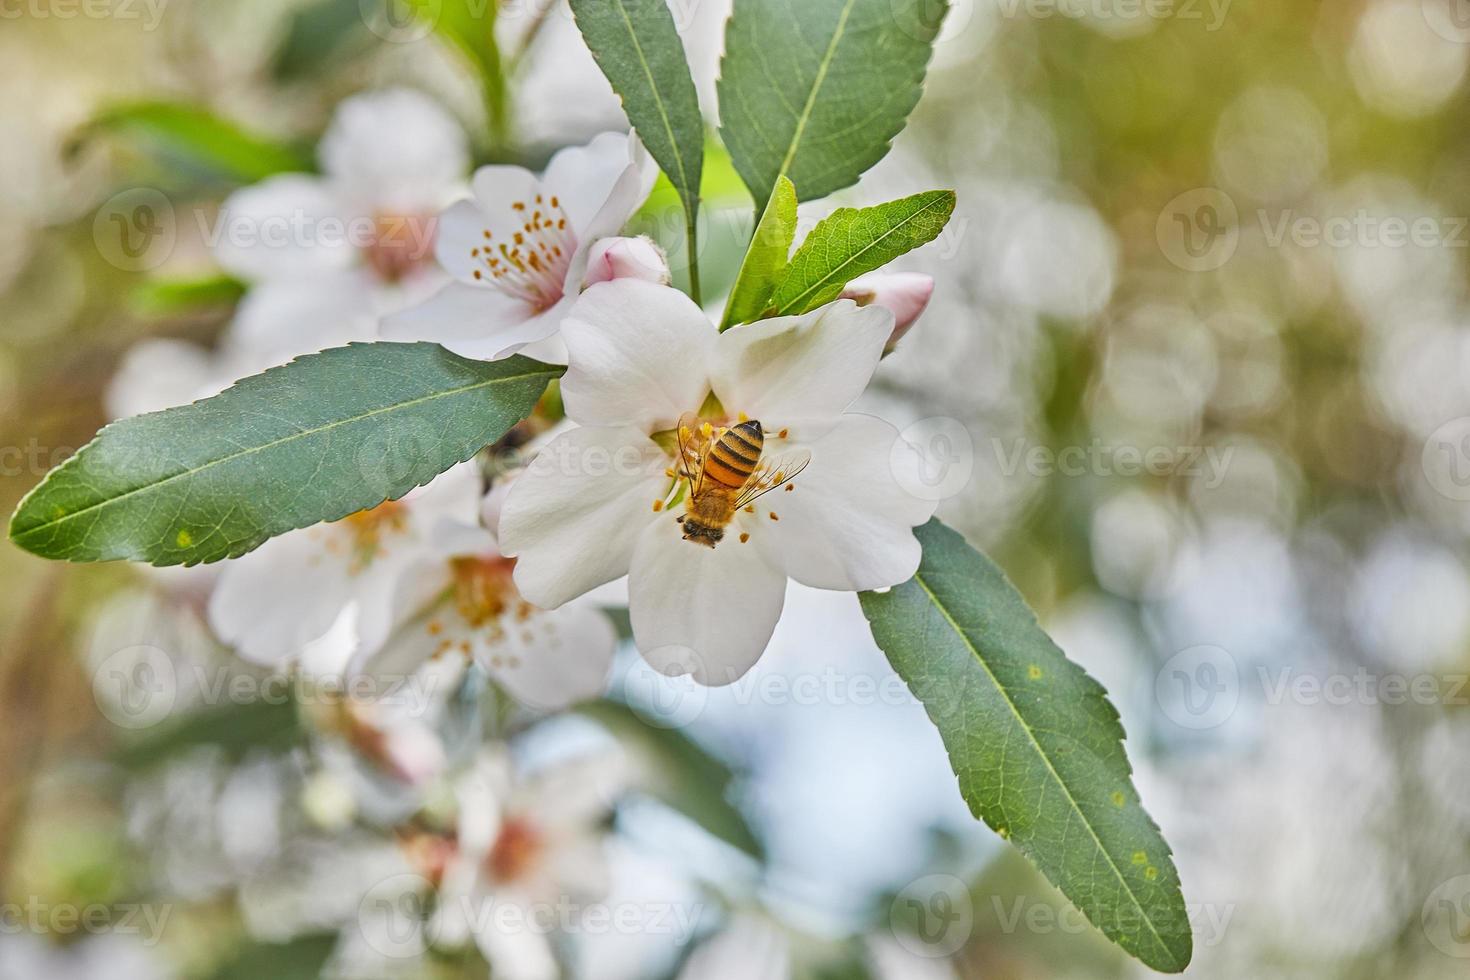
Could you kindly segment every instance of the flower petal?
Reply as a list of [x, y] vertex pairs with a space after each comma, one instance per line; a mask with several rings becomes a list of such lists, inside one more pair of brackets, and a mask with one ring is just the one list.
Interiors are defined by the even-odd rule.
[[859, 591], [894, 586], [910, 579], [919, 565], [920, 548], [911, 528], [928, 520], [936, 510], [937, 502], [917, 497], [904, 488], [895, 470], [895, 448], [902, 449], [900, 433], [886, 421], [869, 416], [845, 414], [826, 434], [809, 445], [811, 463], [794, 482], [793, 492], [775, 491], [757, 505], [761, 512], [777, 511], [780, 520], [751, 528], [753, 542], [770, 561], [799, 583], [830, 590]]
[[[476, 943], [490, 965], [492, 975], [503, 980], [556, 980], [559, 972], [547, 938], [536, 924], [536, 909], [527, 903], [519, 915], [487, 914], [488, 909], [478, 909], [477, 919], [483, 920], [476, 929]], [[515, 897], [499, 895], [492, 899], [484, 898], [503, 911], [516, 903]]]
[[483, 271], [484, 265], [478, 253], [485, 245], [484, 232], [490, 228], [490, 220], [477, 201], [467, 199], [454, 202], [438, 216], [435, 229], [435, 257], [442, 268], [461, 281], [473, 283], [475, 270]]
[[250, 282], [275, 278], [308, 279], [324, 271], [345, 268], [356, 260], [357, 251], [349, 241], [347, 222], [351, 216], [325, 179], [301, 174], [283, 174], [234, 192], [224, 203], [216, 219], [214, 255], [221, 268]]
[[[623, 133], [606, 132], [598, 135], [584, 146], [564, 148], [552, 156], [541, 181], [548, 192], [556, 195], [580, 241], [590, 244], [592, 238], [615, 233], [645, 199], [657, 174], [640, 143]], [[606, 225], [616, 221], [611, 229], [597, 229], [597, 225]]]
[[521, 703], [543, 712], [558, 711], [576, 703], [596, 699], [605, 692], [607, 676], [617, 644], [617, 634], [607, 615], [589, 602], [570, 602], [558, 609], [536, 613], [521, 621], [502, 621], [504, 632], [497, 643], [476, 645], [476, 654], [492, 677]]
[[225, 563], [209, 602], [208, 613], [211, 626], [221, 641], [235, 648], [242, 657], [255, 663], [274, 666], [286, 662], [298, 655], [307, 644], [327, 633], [351, 600], [353, 584], [344, 561], [333, 560], [327, 540], [336, 530], [328, 526], [291, 532], [272, 539], [253, 552]]
[[786, 574], [770, 565], [761, 550], [731, 537], [712, 549], [682, 539], [681, 528], [670, 515], [645, 528], [633, 556], [629, 582], [631, 623], [638, 648], [654, 668], [669, 675], [692, 674], [697, 682], [710, 686], [729, 685], [744, 675], [762, 654], [780, 616], [786, 589]]
[[463, 128], [437, 101], [417, 91], [405, 88], [393, 88], [354, 96], [340, 103], [317, 151], [325, 173], [340, 183], [343, 193], [366, 214], [417, 214], [441, 207], [446, 192], [463, 179], [470, 162], [468, 144]]
[[883, 348], [893, 330], [893, 313], [879, 306], [860, 308], [851, 300], [841, 300], [799, 316], [776, 317], [731, 329], [719, 335], [712, 365], [712, 387], [726, 408], [770, 423], [830, 419], [842, 413], [866, 388], [881, 357]]
[[382, 338], [401, 341], [422, 340], [439, 343], [460, 356], [491, 361], [506, 356], [529, 344], [541, 340], [555, 332], [560, 316], [572, 305], [567, 301], [539, 315], [527, 303], [492, 288], [475, 286], [455, 281], [418, 305], [383, 318], [380, 330]]
[[208, 350], [190, 342], [168, 338], [146, 338], [129, 348], [105, 390], [105, 405], [110, 419], [123, 418], [185, 404], [217, 394], [230, 380], [222, 376]]
[[568, 416], [583, 425], [634, 425], [648, 432], [671, 428], [684, 412], [699, 409], [709, 387], [704, 368], [717, 335], [715, 328], [701, 309], [679, 290], [638, 280], [620, 279], [591, 286], [562, 321], [562, 334], [568, 348], [570, 366], [562, 382], [562, 393]]
[[311, 280], [271, 281], [254, 286], [241, 302], [222, 339], [221, 354], [228, 366], [245, 374], [255, 373], [298, 356], [351, 342], [376, 339], [378, 318], [372, 295], [373, 286], [359, 270], [342, 270], [324, 273]]
[[639, 530], [656, 516], [650, 507], [668, 485], [662, 470], [668, 465], [667, 456], [640, 432], [629, 427], [571, 429], [548, 444], [514, 482], [504, 502], [498, 527], [502, 553], [518, 557], [513, 579], [527, 602], [551, 610], [575, 597], [626, 574]]
[[584, 282], [587, 286], [620, 278], [634, 278], [666, 286], [671, 284], [671, 275], [666, 256], [661, 248], [647, 236], [603, 238], [594, 243], [590, 249]]
[[496, 235], [507, 234], [520, 226], [523, 221], [513, 207], [515, 203], [529, 204], [541, 190], [541, 183], [533, 173], [523, 167], [504, 165], [490, 165], [477, 168], [472, 179], [472, 188], [475, 200], [490, 223], [486, 226]]

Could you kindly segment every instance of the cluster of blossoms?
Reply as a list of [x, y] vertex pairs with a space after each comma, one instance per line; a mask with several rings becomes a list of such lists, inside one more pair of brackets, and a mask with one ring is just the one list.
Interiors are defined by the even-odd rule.
[[[931, 517], [935, 505], [906, 491], [894, 468], [898, 432], [883, 420], [849, 412], [887, 350], [921, 313], [933, 284], [927, 277], [877, 274], [855, 281], [841, 299], [802, 315], [770, 318], [719, 333], [711, 316], [673, 286], [665, 257], [649, 239], [618, 236], [651, 190], [657, 169], [634, 137], [611, 133], [557, 153], [540, 176], [517, 166], [485, 166], [464, 181], [468, 155], [462, 131], [435, 103], [413, 92], [393, 89], [344, 102], [321, 144], [322, 176], [283, 175], [238, 192], [225, 202], [218, 261], [252, 286], [214, 357], [159, 341], [134, 351], [110, 393], [118, 415], [211, 393], [233, 376], [342, 342], [380, 338], [434, 341], [463, 356], [489, 360], [520, 352], [568, 365], [560, 390], [567, 418], [521, 471], [490, 483], [473, 463], [460, 465], [408, 495], [340, 521], [283, 535], [220, 570], [207, 604], [219, 638], [256, 663], [299, 661], [313, 671], [387, 671], [447, 656], [478, 662], [508, 692], [549, 711], [597, 694], [616, 643], [612, 627], [585, 596], [624, 577], [635, 643], [654, 667], [711, 684], [733, 683], [759, 658], [781, 612], [788, 579], [823, 589], [855, 591], [896, 586], [916, 570], [920, 551], [911, 529]], [[764, 435], [749, 462], [801, 459], [800, 478], [771, 480], [782, 493], [735, 508], [716, 543], [686, 532], [702, 459], [718, 455], [720, 437], [742, 424]], [[305, 234], [286, 244], [228, 231], [301, 216], [370, 219], [379, 233], [353, 243]]]
[[[171, 570], [165, 584], [201, 600], [214, 635], [253, 665], [291, 668], [310, 678], [377, 679], [385, 693], [406, 682], [433, 688], [425, 698], [353, 697], [313, 715], [329, 770], [308, 795], [323, 824], [368, 808], [393, 825], [423, 807], [432, 786], [452, 785], [460, 817], [452, 830], [400, 834], [398, 850], [439, 895], [438, 940], [457, 944], [472, 928], [455, 910], [486, 898], [526, 903], [567, 888], [567, 869], [592, 870], [606, 793], [579, 809], [563, 791], [552, 806], [515, 781], [501, 753], [457, 746], [445, 733], [453, 699], [485, 677], [532, 712], [553, 712], [602, 695], [618, 638], [601, 600], [628, 606], [634, 643], [655, 668], [715, 686], [738, 680], [762, 654], [781, 612], [789, 580], [827, 590], [881, 590], [909, 579], [920, 561], [913, 529], [933, 515], [934, 503], [908, 493], [894, 468], [899, 432], [883, 420], [849, 412], [885, 354], [925, 308], [933, 283], [926, 277], [873, 275], [852, 283], [841, 299], [802, 315], [771, 318], [719, 332], [711, 315], [674, 287], [665, 255], [651, 240], [620, 235], [650, 193], [657, 170], [635, 137], [611, 132], [554, 155], [541, 175], [513, 166], [483, 166], [466, 181], [469, 155], [461, 128], [427, 97], [397, 89], [344, 102], [320, 146], [321, 176], [280, 175], [226, 200], [217, 261], [251, 288], [214, 352], [175, 341], [149, 341], [130, 352], [108, 395], [114, 415], [146, 412], [213, 394], [234, 378], [331, 346], [361, 340], [433, 341], [464, 357], [491, 361], [519, 353], [567, 366], [560, 391], [566, 419], [532, 418], [512, 435], [533, 453], [522, 470], [493, 474], [471, 460], [402, 497], [338, 521], [284, 534], [224, 565]], [[544, 935], [479, 929], [474, 936], [499, 977], [555, 976]], [[285, 243], [246, 232], [276, 222], [308, 229], [328, 220], [372, 231], [349, 241], [304, 233]], [[725, 464], [728, 511], [712, 526], [700, 487]], [[771, 494], [738, 493], [740, 469]], [[398, 796], [364, 793], [364, 781], [397, 786]]]

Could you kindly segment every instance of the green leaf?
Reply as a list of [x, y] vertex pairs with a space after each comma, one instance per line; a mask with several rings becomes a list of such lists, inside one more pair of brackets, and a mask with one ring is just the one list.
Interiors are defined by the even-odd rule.
[[364, 18], [371, 13], [360, 0], [319, 0], [296, 10], [290, 17], [285, 34], [272, 59], [271, 68], [274, 79], [284, 82], [304, 80], [351, 53], [365, 52], [376, 38], [368, 28]]
[[202, 107], [168, 102], [139, 102], [114, 106], [98, 114], [74, 136], [69, 153], [100, 135], [117, 136], [136, 139], [154, 146], [160, 152], [235, 181], [253, 183], [277, 173], [309, 171], [313, 169], [310, 159], [277, 141], [250, 132]]
[[1182, 971], [1191, 959], [1192, 936], [1170, 850], [1139, 801], [1123, 746], [1124, 730], [1102, 687], [1068, 659], [1039, 626], [1034, 615], [1000, 569], [938, 521], [917, 529], [924, 555], [915, 578], [885, 594], [863, 593], [860, 601], [878, 643], [938, 727], [970, 811], [1018, 847], [1109, 938], [1153, 969]]
[[685, 815], [715, 837], [760, 860], [764, 858], [764, 849], [743, 815], [729, 800], [728, 793], [736, 777], [727, 766], [678, 730], [650, 725], [626, 705], [611, 701], [600, 701], [581, 706], [578, 711], [602, 725], [629, 750], [642, 757], [646, 765], [639, 767], [650, 782], [642, 788], [669, 807]]
[[769, 199], [778, 175], [790, 177], [804, 200], [818, 199], [850, 184], [885, 155], [919, 98], [932, 47], [948, 0], [736, 0], [728, 27], [718, 86], [722, 137], [759, 207]]
[[203, 309], [230, 306], [239, 300], [245, 289], [244, 284], [226, 274], [189, 279], [150, 279], [137, 284], [128, 294], [129, 307], [136, 313], [143, 316], [164, 316], [196, 313]]
[[504, 65], [495, 32], [498, 4], [492, 0], [405, 0], [409, 10], [461, 54], [478, 77], [492, 135], [498, 148], [508, 142], [510, 119]]
[[768, 307], [777, 284], [785, 272], [796, 230], [797, 216], [797, 197], [794, 185], [785, 176], [779, 176], [773, 193], [758, 223], [727, 305], [721, 326], [722, 330], [739, 323], [748, 323], [760, 318]]
[[838, 298], [846, 284], [861, 275], [880, 268], [897, 257], [934, 239], [942, 231], [955, 207], [956, 197], [953, 191], [941, 190], [926, 192], [871, 207], [838, 209], [816, 226], [792, 258], [772, 300], [777, 315], [800, 314]]
[[697, 94], [685, 52], [666, 0], [570, 0], [576, 22], [599, 67], [618, 94], [630, 122], [679, 195], [685, 215], [686, 236], [693, 245], [690, 250], [691, 293], [698, 302], [697, 247], [697, 216], [699, 207], [705, 135]]
[[214, 746], [224, 751], [229, 759], [237, 761], [254, 751], [284, 753], [304, 744], [306, 739], [294, 701], [285, 698], [247, 702], [200, 710], [172, 721], [126, 743], [113, 757], [118, 766], [134, 770], [146, 769], [202, 746]]
[[242, 555], [276, 534], [345, 516], [397, 498], [493, 442], [531, 412], [548, 383], [565, 369], [517, 356], [494, 362], [469, 361], [432, 344], [355, 344], [310, 355], [240, 382], [218, 396], [190, 405], [112, 423], [22, 500], [9, 526], [13, 542], [44, 557], [77, 561], [138, 560], [160, 565], [193, 564]]
[[218, 966], [210, 976], [212, 980], [255, 980], [267, 976], [275, 980], [314, 980], [321, 976], [339, 941], [337, 933], [305, 935], [281, 944], [250, 942], [234, 950], [229, 960]]

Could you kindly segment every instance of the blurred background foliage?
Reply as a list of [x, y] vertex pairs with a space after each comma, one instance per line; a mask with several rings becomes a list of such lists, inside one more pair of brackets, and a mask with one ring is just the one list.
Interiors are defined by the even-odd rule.
[[[1194, 976], [1460, 976], [1470, 952], [1470, 710], [1457, 680], [1470, 671], [1469, 466], [1470, 330], [1467, 284], [1469, 24], [1453, 0], [1222, 0], [1166, 4], [956, 0], [910, 128], [859, 186], [802, 210], [808, 224], [832, 207], [950, 185], [961, 202], [947, 232], [903, 264], [939, 280], [927, 316], [880, 372], [870, 409], [951, 437], [965, 471], [940, 513], [1004, 564], [1063, 647], [1105, 683], [1123, 717], [1144, 800], [1173, 845], [1197, 924]], [[190, 221], [156, 269], [121, 269], [94, 218], [113, 195], [136, 186], [161, 190], [179, 215], [208, 214], [232, 187], [313, 163], [311, 148], [339, 99], [363, 89], [405, 83], [436, 95], [478, 136], [477, 158], [540, 165], [554, 148], [624, 122], [563, 6], [506, 0], [490, 41], [450, 15], [435, 35], [354, 0], [168, 0], [64, 18], [62, 0], [6, 4], [0, 39], [0, 431], [5, 509], [107, 420], [101, 395], [124, 350], [144, 336], [212, 341], [241, 291], [220, 274]], [[1079, 926], [1022, 860], [965, 815], [934, 734], [915, 705], [769, 703], [732, 691], [713, 691], [687, 726], [657, 726], [620, 704], [631, 688], [614, 681], [615, 698], [550, 725], [597, 726], [643, 760], [649, 801], [618, 810], [638, 887], [730, 908], [760, 907], [796, 934], [799, 972], [822, 976], [1095, 977], [1144, 973]], [[0, 718], [0, 901], [167, 903], [175, 916], [156, 948], [100, 951], [73, 935], [0, 934], [0, 975], [26, 976], [40, 942], [57, 976], [314, 977], [335, 946], [332, 934], [261, 928], [263, 891], [299, 845], [366, 833], [313, 825], [309, 756], [294, 708], [256, 705], [198, 712], [140, 734], [119, 730], [97, 708], [91, 673], [108, 653], [157, 628], [146, 579], [129, 568], [52, 566], [0, 545]], [[815, 596], [794, 607], [757, 675], [791, 676], [827, 665], [887, 676], [852, 608]], [[965, 880], [974, 922], [944, 959], [888, 956], [924, 924], [905, 920], [904, 890], [931, 873]], [[727, 287], [750, 229], [750, 202], [714, 146], [703, 262], [707, 295]], [[583, 952], [579, 977], [671, 976], [688, 950], [647, 937]], [[673, 2], [708, 111], [726, 6], [718, 0]], [[168, 630], [203, 661], [244, 673], [183, 610], [168, 610]], [[663, 186], [638, 221], [680, 260], [678, 212]], [[1367, 678], [1338, 704], [1281, 684], [1299, 678]], [[1389, 704], [1388, 678], [1432, 679], [1433, 696]], [[473, 958], [413, 963], [424, 976], [484, 975]], [[1340, 241], [1277, 231], [1305, 221], [1349, 221]], [[1387, 243], [1388, 219], [1435, 228], [1422, 242]], [[1120, 474], [1123, 454], [1158, 449], [1158, 472]], [[1012, 912], [1063, 909], [1050, 923]]]

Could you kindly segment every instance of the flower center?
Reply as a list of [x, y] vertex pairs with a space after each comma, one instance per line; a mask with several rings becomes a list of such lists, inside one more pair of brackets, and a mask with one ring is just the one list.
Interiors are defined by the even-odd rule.
[[544, 848], [544, 840], [539, 830], [525, 819], [517, 817], [508, 819], [503, 826], [486, 859], [486, 867], [492, 878], [499, 882], [509, 882], [523, 877], [537, 862]]
[[363, 249], [364, 259], [377, 278], [387, 284], [397, 284], [425, 262], [432, 250], [434, 227], [433, 220], [417, 216], [379, 215], [374, 218], [372, 238]]
[[563, 298], [566, 274], [578, 241], [555, 194], [548, 199], [538, 192], [532, 201], [514, 201], [510, 207], [520, 224], [507, 235], [498, 236], [488, 228], [483, 231], [483, 242], [470, 251], [476, 265], [472, 274], [477, 281], [487, 282], [507, 294], [522, 300], [538, 312], [545, 311]]
[[511, 579], [515, 560], [499, 557], [460, 557], [451, 559], [454, 606], [461, 618], [472, 628], [478, 628], [498, 620], [509, 611], [520, 613], [522, 606], [529, 611], [530, 606], [521, 599]]
[[360, 571], [372, 563], [382, 552], [387, 537], [405, 532], [408, 524], [409, 507], [401, 501], [387, 501], [375, 507], [349, 515], [340, 522], [351, 534], [351, 566], [353, 571]]

